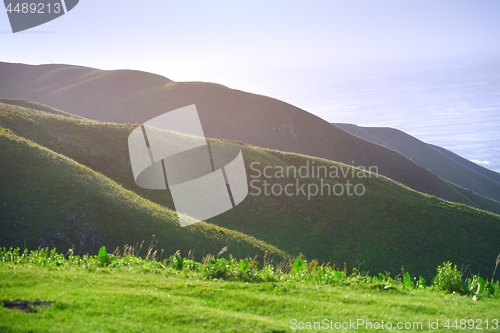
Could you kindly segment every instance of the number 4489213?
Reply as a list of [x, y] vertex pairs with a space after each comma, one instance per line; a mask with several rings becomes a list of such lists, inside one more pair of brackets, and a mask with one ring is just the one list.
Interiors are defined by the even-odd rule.
[[29, 13], [34, 14], [48, 14], [53, 13], [57, 14], [61, 12], [61, 5], [58, 1], [52, 4], [50, 3], [44, 4], [46, 3], [37, 3], [33, 2], [31, 3], [17, 3], [14, 7], [12, 3], [8, 3], [6, 10], [8, 14], [12, 13], [25, 14]]
[[476, 330], [491, 329], [495, 330], [500, 328], [499, 321], [498, 319], [490, 319], [492, 320], [487, 319], [483, 320], [484, 319], [456, 319], [453, 321], [449, 319], [445, 321], [444, 326], [445, 329], [449, 329]]

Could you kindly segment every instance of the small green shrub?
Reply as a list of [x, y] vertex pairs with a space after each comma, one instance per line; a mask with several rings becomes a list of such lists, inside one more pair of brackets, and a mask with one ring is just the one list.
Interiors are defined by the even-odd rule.
[[487, 292], [488, 290], [488, 294], [496, 298], [500, 298], [500, 282], [498, 281], [491, 281], [486, 287]]
[[437, 274], [434, 278], [433, 284], [437, 289], [445, 291], [452, 293], [454, 292], [462, 294], [467, 294], [462, 280], [460, 271], [458, 270], [456, 265], [452, 265], [451, 261], [447, 261], [437, 267]]
[[408, 272], [406, 272], [403, 279], [403, 287], [407, 289], [411, 289], [414, 288], [414, 285], [410, 275]]
[[210, 280], [214, 279], [234, 280], [234, 275], [231, 269], [230, 263], [224, 258], [220, 258], [216, 259], [212, 257], [209, 261], [204, 267], [205, 277]]
[[485, 288], [487, 284], [483, 278], [479, 276], [475, 275], [471, 279], [467, 279], [467, 281], [466, 286], [467, 286], [466, 290], [469, 295], [474, 295], [478, 296], [482, 295], [485, 291], [486, 290]]
[[172, 255], [169, 257], [170, 267], [177, 270], [182, 270], [183, 268], [183, 264], [184, 262], [179, 252], [176, 252], [172, 257]]
[[490, 296], [496, 297], [500, 296], [500, 288], [498, 281], [497, 282], [485, 280], [481, 277], [475, 274], [473, 277], [466, 280], [464, 284], [465, 291], [468, 295], [478, 297], [478, 298], [483, 297], [492, 297]]
[[420, 276], [418, 280], [417, 281], [415, 277], [415, 281], [416, 280], [415, 284], [415, 288], [418, 289], [423, 289], [427, 287], [426, 280], [426, 279]]
[[185, 270], [192, 271], [197, 271], [199, 268], [201, 264], [191, 259], [184, 258], [183, 263], [183, 267]]
[[111, 263], [111, 259], [109, 255], [105, 246], [102, 246], [99, 251], [98, 253], [98, 257], [99, 263], [103, 266], [109, 266]]
[[299, 274], [303, 272], [307, 269], [307, 262], [304, 258], [302, 254], [300, 254], [295, 260], [292, 265], [292, 269], [295, 274]]

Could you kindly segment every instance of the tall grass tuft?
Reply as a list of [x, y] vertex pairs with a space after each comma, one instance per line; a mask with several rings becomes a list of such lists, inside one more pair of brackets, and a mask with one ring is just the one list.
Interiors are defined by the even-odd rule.
[[500, 265], [500, 254], [499, 254], [496, 260], [496, 263], [494, 271], [492, 276], [491, 281], [494, 281], [494, 277], [496, 272], [497, 267]]

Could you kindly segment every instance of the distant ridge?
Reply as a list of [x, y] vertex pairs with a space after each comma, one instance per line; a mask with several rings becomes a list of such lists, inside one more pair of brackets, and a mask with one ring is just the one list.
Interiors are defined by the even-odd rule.
[[444, 148], [431, 144], [427, 144], [438, 150], [450, 157], [454, 159], [460, 163], [471, 169], [481, 173], [499, 183], [500, 183], [500, 173], [491, 170], [475, 163], [471, 162], [471, 161], [460, 156]]
[[482, 195], [500, 201], [500, 174], [480, 166], [469, 161], [443, 148], [423, 142], [399, 130], [391, 128], [371, 127], [362, 127], [351, 124], [341, 124], [335, 123], [334, 125], [352, 134], [369, 141], [379, 144], [396, 151], [402, 154], [418, 164], [446, 180]]
[[456, 202], [460, 202], [476, 207], [491, 210], [493, 205], [463, 188], [450, 183], [396, 151], [357, 137], [303, 110], [276, 99], [235, 90], [216, 84], [196, 82], [175, 82], [159, 75], [127, 70], [107, 71], [77, 66], [59, 65], [31, 65], [0, 63], [0, 98], [28, 99], [90, 119], [120, 123], [141, 123], [165, 112], [192, 104], [196, 104], [206, 136], [240, 141], [261, 147], [314, 156], [355, 166], [378, 167], [379, 173], [418, 191]]

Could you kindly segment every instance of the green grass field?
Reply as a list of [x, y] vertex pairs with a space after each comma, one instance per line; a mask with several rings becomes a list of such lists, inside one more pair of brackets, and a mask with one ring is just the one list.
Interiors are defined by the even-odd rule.
[[[293, 268], [286, 274], [275, 268], [266, 282], [230, 281], [214, 278], [214, 265], [197, 263], [184, 258], [184, 266], [181, 270], [150, 260], [146, 260], [133, 256], [118, 256], [109, 266], [101, 265], [97, 256], [85, 257], [71, 256], [66, 259], [60, 254], [35, 252], [23, 256], [3, 251], [0, 261], [0, 301], [22, 300], [51, 302], [52, 307], [34, 306], [25, 311], [0, 307], [0, 333], [15, 332], [285, 332], [304, 331], [313, 332], [384, 331], [383, 327], [392, 327], [391, 331], [453, 332], [466, 331], [500, 331], [499, 293], [474, 300], [471, 296], [448, 293], [431, 288], [406, 288], [400, 280], [377, 283], [370, 278], [356, 273], [333, 280], [318, 280], [311, 266], [295, 273]], [[257, 268], [252, 271], [259, 275], [267, 270]], [[388, 291], [381, 287], [385, 284], [392, 286]]]

